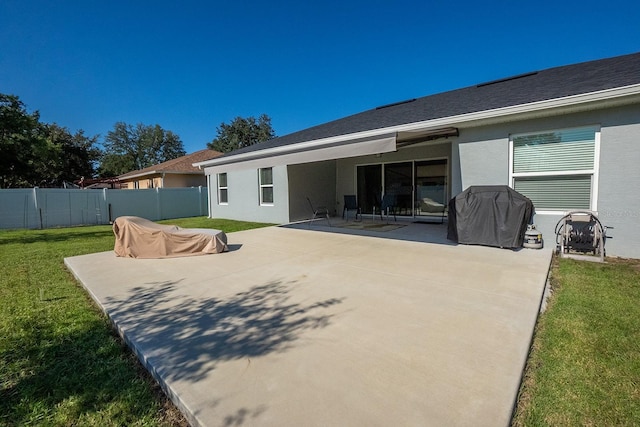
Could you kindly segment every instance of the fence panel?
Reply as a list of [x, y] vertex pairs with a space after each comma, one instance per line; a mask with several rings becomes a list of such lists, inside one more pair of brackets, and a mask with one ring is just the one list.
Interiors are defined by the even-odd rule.
[[40, 228], [41, 225], [36, 207], [35, 196], [35, 189], [6, 189], [0, 191], [0, 228]]
[[[198, 215], [206, 215], [206, 188], [200, 187], [200, 192], [185, 192], [178, 188], [173, 188], [163, 189], [159, 193], [159, 203], [158, 207], [160, 216], [164, 218], [176, 218], [192, 216], [194, 211], [199, 212]], [[204, 204], [205, 208], [203, 209], [203, 192], [205, 195]]]
[[138, 216], [154, 220], [207, 215], [208, 195], [206, 187], [191, 188], [150, 189], [136, 190], [106, 190], [46, 189], [0, 189], [0, 228], [41, 228], [107, 224], [119, 216], [128, 215]]
[[158, 211], [158, 192], [154, 189], [140, 189], [138, 190], [115, 190], [107, 191], [107, 201], [111, 208], [111, 219], [113, 220], [120, 216], [136, 216], [145, 218], [154, 221], [162, 219]]
[[106, 207], [103, 192], [99, 190], [50, 189], [35, 189], [38, 214], [42, 219], [42, 228], [63, 227], [82, 225], [94, 225], [106, 223], [102, 217]]

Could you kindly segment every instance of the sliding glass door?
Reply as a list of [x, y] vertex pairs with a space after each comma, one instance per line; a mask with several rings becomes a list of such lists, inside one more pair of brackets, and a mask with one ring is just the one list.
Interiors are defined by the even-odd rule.
[[395, 204], [395, 211], [397, 215], [405, 215], [412, 216], [413, 206], [412, 207], [413, 193], [413, 166], [412, 162], [406, 162], [402, 163], [395, 163], [382, 165], [384, 169], [384, 194], [393, 196]]
[[374, 207], [380, 207], [380, 198], [382, 190], [382, 165], [378, 164], [379, 165], [373, 165], [357, 166], [357, 197], [359, 205], [363, 214], [370, 214], [374, 213]]
[[448, 200], [448, 185], [447, 178], [448, 174], [447, 161], [445, 158], [440, 160], [420, 161], [415, 162], [414, 177], [415, 175], [415, 216], [442, 216], [446, 205]]
[[448, 172], [447, 159], [416, 161], [357, 166], [357, 196], [359, 205], [363, 214], [371, 214], [379, 212], [381, 197], [386, 194], [394, 196], [396, 207], [396, 214], [404, 216], [423, 216], [436, 215], [441, 216], [448, 198], [447, 179]]

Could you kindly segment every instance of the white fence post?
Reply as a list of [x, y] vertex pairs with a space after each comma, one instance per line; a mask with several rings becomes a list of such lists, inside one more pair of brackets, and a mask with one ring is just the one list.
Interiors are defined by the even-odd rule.
[[156, 188], [156, 204], [157, 210], [156, 214], [158, 219], [162, 219], [162, 213], [161, 192], [161, 188], [157, 187]]
[[37, 219], [38, 217], [39, 224], [39, 228], [43, 230], [43, 216], [42, 211], [39, 205], [38, 198], [38, 187], [34, 187], [33, 190], [34, 203], [36, 215]]

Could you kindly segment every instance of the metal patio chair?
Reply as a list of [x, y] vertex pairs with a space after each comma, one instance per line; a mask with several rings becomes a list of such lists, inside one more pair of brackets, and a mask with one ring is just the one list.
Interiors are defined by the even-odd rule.
[[329, 211], [327, 207], [323, 206], [316, 206], [315, 208], [309, 197], [306, 197], [306, 198], [313, 213], [312, 219], [309, 222], [309, 227], [311, 227], [311, 225], [316, 219], [317, 218], [321, 217], [325, 217], [329, 226], [331, 226], [330, 220], [329, 217]]
[[[355, 220], [358, 221], [358, 216], [361, 212], [357, 202], [357, 199], [355, 195], [344, 195], [343, 220], [345, 217], [347, 222], [349, 218], [349, 211], [355, 211]], [[360, 219], [362, 220], [362, 216]]]
[[383, 216], [386, 212], [387, 220], [391, 213], [394, 217], [394, 221], [397, 222], [396, 213], [397, 206], [396, 195], [387, 194], [383, 196], [380, 207], [380, 215], [381, 221], [383, 220]]

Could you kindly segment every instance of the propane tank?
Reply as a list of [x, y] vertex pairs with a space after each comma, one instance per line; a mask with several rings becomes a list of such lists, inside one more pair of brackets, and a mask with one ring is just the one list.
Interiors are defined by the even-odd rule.
[[525, 233], [523, 247], [527, 248], [536, 249], [541, 249], [543, 246], [542, 235], [536, 228], [535, 224], [529, 224]]

